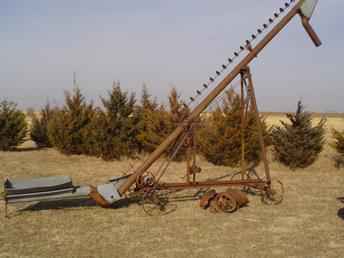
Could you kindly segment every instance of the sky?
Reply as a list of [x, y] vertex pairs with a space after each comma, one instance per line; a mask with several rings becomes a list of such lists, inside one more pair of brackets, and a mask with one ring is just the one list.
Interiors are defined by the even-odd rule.
[[[48, 101], [61, 106], [64, 98], [64, 91], [73, 89], [73, 73], [75, 71], [78, 85], [87, 98], [98, 103], [99, 96], [104, 96], [111, 89], [113, 81], [120, 81], [122, 89], [140, 96], [142, 85], [146, 84], [151, 94], [162, 102], [166, 102], [168, 93], [172, 87], [176, 87], [186, 101], [214, 73], [228, 57], [280, 7], [284, 5], [284, 1], [276, 0], [247, 1], [229, 0], [208, 1], [204, 0], [147, 0], [143, 1], [93, 0], [0, 0], [0, 88], [1, 92], [0, 99], [7, 99], [17, 102], [20, 108], [41, 107]], [[319, 48], [314, 47], [300, 23], [300, 19], [296, 17], [250, 65], [255, 84], [258, 103], [262, 111], [295, 111], [297, 101], [302, 100], [308, 110], [320, 112], [344, 112], [344, 77], [342, 73], [344, 66], [344, 20], [341, 15], [344, 5], [344, 0], [320, 0], [311, 22], [324, 44]]]

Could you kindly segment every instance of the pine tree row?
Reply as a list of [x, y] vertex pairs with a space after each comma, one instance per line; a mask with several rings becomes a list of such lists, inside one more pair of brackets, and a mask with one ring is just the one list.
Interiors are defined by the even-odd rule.
[[101, 97], [101, 107], [96, 107], [91, 103], [87, 103], [79, 88], [75, 88], [72, 94], [67, 92], [65, 95], [65, 105], [61, 108], [51, 108], [48, 104], [42, 109], [39, 116], [34, 115], [31, 133], [31, 138], [41, 147], [53, 147], [66, 155], [75, 154], [82, 154], [100, 157], [105, 160], [119, 159], [124, 156], [133, 157], [141, 153], [147, 153], [152, 152], [175, 127], [182, 117], [181, 113], [185, 111], [176, 89], [172, 88], [169, 98], [169, 112], [163, 105], [159, 105], [149, 94], [147, 88], [143, 87], [141, 100], [138, 104], [134, 94], [129, 94], [121, 89], [120, 84], [115, 82], [106, 97]]
[[[166, 108], [150, 96], [146, 87], [143, 87], [141, 99], [137, 101], [134, 94], [123, 91], [118, 83], [114, 83], [112, 88], [105, 97], [101, 98], [101, 107], [97, 107], [86, 101], [80, 90], [76, 88], [71, 94], [67, 92], [65, 96], [65, 103], [63, 107], [52, 107], [48, 104], [37, 114], [32, 113], [31, 139], [35, 141], [38, 147], [53, 147], [65, 154], [80, 154], [96, 156], [106, 160], [120, 159], [125, 156], [134, 157], [138, 154], [151, 152], [165, 139], [190, 111], [184, 106], [175, 88], [171, 90], [168, 100], [169, 107]], [[257, 118], [252, 112], [248, 111], [244, 131], [241, 130], [241, 122], [240, 99], [233, 91], [228, 91], [223, 102], [213, 113], [201, 117], [196, 125], [195, 136], [197, 151], [213, 164], [235, 167], [239, 166], [241, 158], [241, 145], [243, 136], [245, 147], [245, 159], [247, 163], [256, 164], [260, 163], [260, 149], [257, 130]], [[305, 111], [300, 101], [296, 113], [287, 115], [289, 122], [281, 122], [281, 126], [275, 126], [268, 129], [264, 119], [260, 117], [260, 122], [263, 126], [265, 145], [272, 145], [273, 158], [292, 169], [304, 168], [312, 164], [318, 157], [323, 148], [325, 141], [325, 126], [326, 120], [322, 119], [318, 124], [313, 126], [311, 114]], [[10, 150], [24, 142], [28, 133], [28, 127], [24, 114], [18, 110], [15, 104], [4, 100], [0, 105], [0, 150]], [[344, 163], [344, 132], [333, 130], [334, 141], [331, 146], [337, 151], [336, 166], [341, 167]], [[185, 156], [186, 149], [183, 145], [175, 159], [182, 160]]]

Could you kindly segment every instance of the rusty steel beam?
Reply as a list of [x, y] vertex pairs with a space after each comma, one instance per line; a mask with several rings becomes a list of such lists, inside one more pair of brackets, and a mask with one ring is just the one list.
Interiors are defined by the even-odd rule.
[[186, 119], [163, 141], [133, 173], [118, 189], [119, 194], [122, 195], [136, 182], [136, 178], [143, 174], [156, 160], [160, 158], [163, 153], [173, 144], [184, 131], [186, 127], [194, 121], [225, 88], [240, 74], [241, 70], [247, 66], [275, 37], [295, 16], [300, 13], [300, 8], [304, 2], [304, 0], [300, 0], [281, 20], [247, 55], [241, 62], [234, 67], [234, 68], [194, 109]]
[[[241, 74], [240, 95], [241, 93], [240, 100], [240, 105], [241, 113], [240, 111], [241, 127], [240, 135], [241, 141], [241, 163], [240, 161], [241, 169], [241, 179], [244, 179], [244, 173], [246, 170], [245, 151], [245, 136], [244, 132], [246, 119], [245, 107], [246, 108], [245, 102], [244, 79], [242, 75]], [[247, 105], [249, 104], [248, 102]]]
[[183, 189], [198, 188], [207, 187], [234, 186], [248, 186], [256, 188], [260, 188], [257, 186], [263, 186], [268, 184], [267, 182], [260, 179], [246, 179], [244, 180], [222, 180], [215, 181], [217, 180], [212, 180], [190, 183], [186, 182], [170, 183], [163, 183], [156, 185], [156, 189], [160, 190], [175, 189]]
[[310, 19], [309, 18], [305, 16], [300, 13], [302, 24], [304, 28], [315, 45], [317, 47], [321, 46], [322, 44], [321, 40], [320, 39], [314, 30], [309, 22]]
[[256, 117], [258, 133], [259, 140], [259, 144], [261, 149], [261, 157], [263, 161], [266, 179], [269, 184], [271, 183], [271, 178], [269, 164], [267, 157], [267, 152], [265, 144], [264, 139], [262, 124], [260, 119], [258, 107], [254, 88], [253, 83], [251, 72], [249, 67], [247, 66], [245, 69], [245, 73], [247, 77], [248, 83], [248, 91], [250, 95], [250, 98], [252, 102], [252, 106], [254, 110], [255, 117]]

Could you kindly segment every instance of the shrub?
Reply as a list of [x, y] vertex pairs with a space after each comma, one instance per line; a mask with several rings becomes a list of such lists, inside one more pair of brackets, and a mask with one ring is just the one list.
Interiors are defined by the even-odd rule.
[[169, 114], [162, 105], [158, 105], [155, 100], [152, 100], [145, 86], [144, 85], [143, 89], [141, 101], [141, 106], [137, 106], [135, 112], [135, 118], [137, 122], [137, 133], [136, 137], [137, 141], [137, 147], [139, 152], [145, 152], [149, 153], [155, 150], [155, 149], [168, 135], [171, 131], [171, 124], [169, 118]]
[[[181, 95], [177, 92], [176, 88], [173, 87], [170, 92], [169, 97], [168, 95], [169, 105], [169, 109], [168, 116], [170, 127], [169, 125], [170, 129], [169, 133], [173, 133], [171, 132], [187, 117], [190, 112], [189, 108], [186, 107], [181, 99]], [[184, 143], [179, 149], [174, 158], [175, 161], [180, 161], [185, 159], [186, 157], [186, 151], [187, 149]]]
[[53, 147], [54, 147], [64, 154], [89, 154], [91, 151], [85, 143], [88, 132], [92, 119], [95, 114], [92, 104], [87, 104], [79, 88], [75, 88], [73, 94], [66, 92], [65, 95], [65, 106], [60, 110], [55, 112], [48, 124], [48, 134], [49, 140]]
[[305, 111], [300, 100], [297, 105], [297, 110], [295, 114], [288, 114], [286, 115], [290, 122], [290, 123], [281, 122], [282, 126], [278, 126], [273, 128], [271, 133], [272, 141], [274, 148], [274, 155], [275, 159], [294, 170], [297, 168], [304, 168], [309, 166], [317, 159], [320, 152], [322, 151], [325, 140], [325, 126], [326, 120], [322, 119], [316, 126], [312, 127], [312, 121], [311, 114]]
[[41, 110], [39, 114], [39, 115], [32, 113], [32, 123], [30, 135], [32, 140], [36, 143], [38, 147], [51, 147], [51, 144], [49, 140], [48, 133], [48, 124], [51, 119], [52, 119], [54, 112], [57, 112], [57, 109], [52, 109], [48, 102]]
[[[238, 95], [233, 91], [231, 90], [226, 92], [226, 97], [221, 106], [220, 106], [207, 118], [202, 121], [203, 126], [198, 133], [197, 142], [199, 146], [200, 152], [208, 161], [216, 165], [221, 165], [233, 167], [240, 165], [241, 157], [241, 117], [240, 100]], [[260, 159], [260, 152], [259, 137], [257, 127], [257, 121], [255, 113], [248, 110], [246, 124], [244, 131], [245, 151], [245, 159], [247, 163], [259, 164]], [[263, 119], [260, 120], [263, 126], [265, 143], [268, 144], [268, 135], [265, 123]]]
[[186, 118], [190, 111], [184, 104], [184, 103], [181, 99], [181, 95], [177, 92], [176, 88], [173, 87], [170, 92], [169, 97], [168, 95], [169, 104], [169, 108], [170, 120], [173, 125], [174, 129], [176, 127]]
[[333, 129], [332, 134], [335, 141], [334, 142], [334, 143], [330, 145], [336, 150], [337, 154], [337, 155], [335, 158], [335, 164], [337, 168], [344, 167], [344, 131], [342, 132]]
[[8, 151], [21, 144], [24, 142], [27, 131], [27, 125], [26, 118], [24, 113], [17, 109], [17, 105], [15, 103], [4, 100], [4, 101], [0, 102], [0, 150]]
[[135, 152], [136, 146], [136, 133], [134, 111], [135, 97], [132, 93], [129, 97], [127, 92], [122, 91], [119, 83], [114, 83], [112, 91], [108, 92], [108, 98], [100, 98], [104, 107], [104, 110], [98, 112], [97, 117], [95, 116], [93, 130], [95, 129], [95, 136], [94, 147], [98, 154], [100, 156], [105, 160], [120, 159], [122, 155], [130, 156]]
[[35, 109], [31, 107], [30, 107], [26, 109], [26, 115], [32, 119], [35, 115]]

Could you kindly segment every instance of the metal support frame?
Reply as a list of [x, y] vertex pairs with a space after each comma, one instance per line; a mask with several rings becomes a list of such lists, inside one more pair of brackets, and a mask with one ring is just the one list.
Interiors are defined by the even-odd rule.
[[[262, 190], [272, 201], [276, 201], [273, 197], [275, 191], [272, 190], [271, 178], [264, 139], [263, 130], [260, 120], [252, 77], [248, 66], [262, 51], [289, 23], [295, 16], [299, 15], [303, 26], [313, 42], [317, 46], [321, 46], [321, 41], [311, 26], [309, 22], [319, 0], [298, 0], [292, 8], [256, 45], [252, 45], [248, 39], [246, 45], [240, 47], [242, 51], [247, 50], [246, 56], [240, 61], [236, 65], [203, 99], [162, 143], [135, 169], [128, 176], [117, 181], [98, 186], [91, 194], [91, 198], [98, 200], [98, 203], [106, 207], [125, 196], [125, 195], [135, 183], [138, 188], [138, 181], [148, 174], [148, 170], [162, 155], [170, 150], [171, 146], [175, 146], [175, 150], [167, 163], [161, 166], [161, 174], [154, 180], [155, 184], [146, 186], [144, 179], [142, 188], [147, 187], [153, 190], [176, 188], [180, 189], [187, 188], [196, 188], [214, 186], [245, 186], [255, 188]], [[196, 175], [200, 170], [196, 165], [196, 158], [194, 148], [193, 135], [189, 136], [190, 144], [187, 154], [188, 155], [186, 183], [159, 183], [159, 180], [166, 170], [170, 162], [184, 142], [184, 136], [188, 136], [188, 130], [192, 129], [193, 125], [197, 120], [202, 112], [218, 97], [235, 78], [240, 75], [241, 77], [241, 165], [241, 180], [222, 180], [224, 177], [213, 180], [209, 180], [201, 182], [197, 182]], [[255, 173], [255, 179], [250, 178], [249, 173], [250, 169], [245, 160], [245, 131], [247, 115], [249, 104], [251, 109], [255, 114], [257, 122], [257, 128], [259, 136], [259, 142], [261, 149], [261, 158], [264, 164], [265, 176], [264, 180]], [[58, 197], [63, 199], [74, 198], [80, 196], [90, 198], [89, 187], [79, 187], [80, 192]], [[13, 202], [9, 199], [7, 199], [5, 194], [5, 215], [7, 218], [7, 204]], [[38, 200], [44, 200], [48, 198], [44, 196]], [[262, 30], [258, 29], [260, 35]], [[266, 23], [263, 28], [267, 28]], [[211, 82], [215, 81], [212, 77]], [[276, 18], [279, 16], [275, 14]], [[234, 53], [238, 56], [237, 52]]]
[[265, 174], [267, 182], [269, 185], [271, 182], [271, 178], [269, 164], [267, 157], [267, 152], [266, 147], [264, 142], [264, 138], [262, 125], [260, 117], [256, 98], [255, 93], [252, 76], [251, 73], [250, 69], [248, 66], [243, 69], [242, 68], [241, 77], [242, 85], [246, 85], [247, 89], [247, 94], [251, 103], [251, 107], [256, 119], [258, 133], [260, 149], [261, 149], [261, 158], [263, 162], [264, 166]]
[[[155, 182], [155, 185], [151, 185], [145, 188], [153, 188], [156, 190], [183, 189], [209, 187], [236, 186], [250, 187], [263, 191], [269, 191], [271, 188], [271, 179], [269, 165], [267, 157], [262, 125], [261, 122], [255, 94], [252, 76], [248, 66], [241, 70], [240, 74], [241, 80], [240, 102], [241, 126], [241, 180], [222, 180], [218, 179], [203, 181], [196, 181], [196, 159], [194, 149], [193, 134], [192, 125], [186, 132], [188, 135], [186, 139], [187, 151], [187, 157], [186, 182], [180, 183], [181, 182], [163, 183]], [[261, 150], [261, 159], [264, 164], [265, 178], [258, 178], [254, 179], [246, 177], [245, 176], [252, 167], [248, 168], [245, 159], [245, 147], [244, 130], [247, 123], [248, 113], [249, 108], [254, 115], [257, 127], [260, 148]], [[192, 180], [190, 177], [192, 174]]]
[[[170, 146], [174, 144], [179, 137], [184, 132], [186, 127], [193, 123], [199, 116], [222, 91], [241, 73], [242, 69], [246, 68], [251, 62], [289, 23], [295, 16], [301, 13], [301, 8], [306, 2], [306, 0], [301, 0], [294, 5], [294, 6], [279, 22], [271, 31], [267, 33], [263, 39], [255, 46], [251, 46], [248, 53], [234, 68], [202, 101], [195, 107], [187, 118], [159, 145], [140, 166], [135, 169], [130, 177], [119, 187], [118, 191], [120, 195], [124, 195], [136, 181], [138, 177], [142, 176], [151, 166], [151, 165], [163, 155]], [[265, 171], [269, 171], [267, 167]]]

